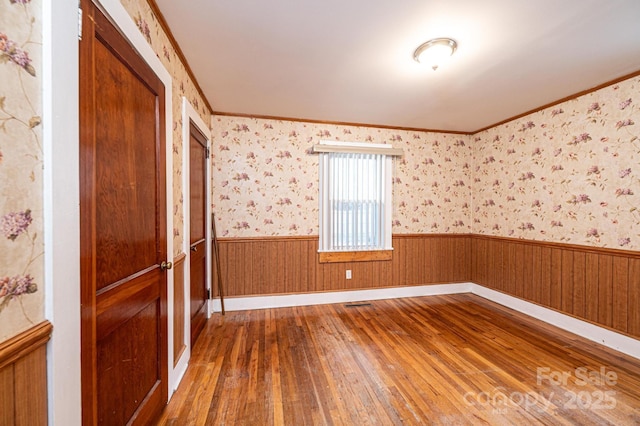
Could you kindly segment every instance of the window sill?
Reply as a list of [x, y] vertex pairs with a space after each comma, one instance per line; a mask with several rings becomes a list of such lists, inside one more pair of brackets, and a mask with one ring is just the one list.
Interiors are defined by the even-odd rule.
[[389, 250], [359, 251], [347, 251], [325, 252], [319, 252], [319, 263], [333, 263], [350, 262], [373, 261], [388, 261], [392, 260], [393, 254], [393, 249]]

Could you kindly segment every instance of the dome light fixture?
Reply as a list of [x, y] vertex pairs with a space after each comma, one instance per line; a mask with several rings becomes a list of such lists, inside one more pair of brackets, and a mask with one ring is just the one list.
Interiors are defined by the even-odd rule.
[[417, 62], [430, 65], [434, 71], [457, 50], [457, 44], [455, 40], [448, 38], [437, 38], [428, 41], [420, 45], [415, 51], [413, 57]]

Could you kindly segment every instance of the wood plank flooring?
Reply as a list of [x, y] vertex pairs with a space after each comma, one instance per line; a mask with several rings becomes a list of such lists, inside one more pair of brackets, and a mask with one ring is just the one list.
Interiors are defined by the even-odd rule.
[[453, 425], [474, 424], [521, 425], [525, 424], [640, 425], [640, 362], [471, 294], [367, 302], [359, 306], [343, 304], [233, 312], [211, 318], [194, 349], [189, 369], [158, 423], [165, 425], [362, 425], [431, 424]]

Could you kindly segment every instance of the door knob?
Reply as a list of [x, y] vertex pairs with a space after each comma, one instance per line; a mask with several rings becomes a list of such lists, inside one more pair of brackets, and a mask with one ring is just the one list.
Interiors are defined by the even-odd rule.
[[160, 266], [161, 270], [163, 270], [163, 271], [172, 269], [173, 264], [170, 262], [163, 261]]
[[197, 246], [193, 246], [189, 249], [192, 250], [190, 251], [197, 252], [198, 248], [197, 250]]

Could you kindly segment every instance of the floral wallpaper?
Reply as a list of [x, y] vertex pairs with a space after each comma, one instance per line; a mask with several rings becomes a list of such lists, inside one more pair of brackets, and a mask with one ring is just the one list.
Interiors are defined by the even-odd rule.
[[225, 237], [287, 236], [318, 235], [318, 155], [310, 152], [311, 147], [323, 140], [338, 140], [356, 142], [387, 143], [404, 150], [405, 155], [394, 161], [393, 194], [393, 233], [471, 233], [471, 207], [472, 154], [469, 136], [465, 135], [394, 130], [377, 128], [222, 116], [214, 116], [212, 124], [213, 148], [213, 207], [217, 220], [216, 224], [218, 236]]
[[173, 48], [156, 17], [153, 13], [146, 0], [120, 0], [123, 5], [151, 46], [160, 60], [173, 78], [173, 97], [172, 101], [173, 109], [173, 135], [166, 135], [173, 138], [173, 160], [174, 175], [173, 179], [174, 247], [174, 257], [182, 253], [184, 217], [183, 209], [184, 203], [183, 173], [182, 166], [183, 162], [182, 131], [182, 98], [186, 97], [205, 122], [210, 122], [210, 114], [206, 105], [189, 76], [184, 65]]
[[3, 0], [0, 5], [0, 118], [0, 342], [44, 320], [44, 309], [43, 208], [41, 94], [42, 83], [41, 58], [41, 4], [39, 0]]
[[640, 77], [634, 77], [572, 100], [529, 115], [471, 136], [441, 133], [401, 131], [375, 128], [221, 116], [214, 116], [212, 124], [214, 148], [213, 204], [219, 235], [229, 237], [317, 235], [318, 231], [318, 158], [308, 150], [322, 139], [389, 143], [404, 150], [405, 156], [395, 161], [393, 233], [473, 233], [632, 250], [640, 250], [640, 104]]
[[473, 233], [634, 250], [640, 249], [640, 78], [635, 77], [474, 135], [471, 142], [474, 148], [473, 217]]

